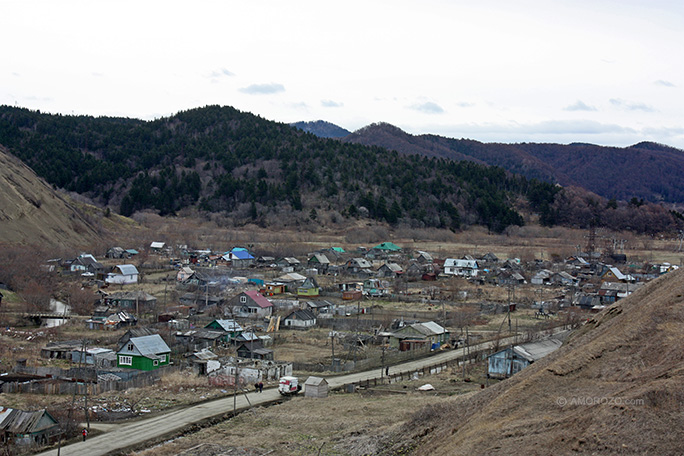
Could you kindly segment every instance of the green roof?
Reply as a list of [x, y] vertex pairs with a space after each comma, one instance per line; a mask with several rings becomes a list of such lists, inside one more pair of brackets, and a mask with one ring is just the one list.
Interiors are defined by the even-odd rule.
[[336, 251], [334, 252], [345, 253], [345, 250], [339, 247], [331, 247], [331, 250]]
[[373, 247], [373, 249], [382, 250], [398, 251], [402, 249], [401, 248], [395, 244], [391, 242], [383, 242], [383, 243], [377, 245], [377, 246]]

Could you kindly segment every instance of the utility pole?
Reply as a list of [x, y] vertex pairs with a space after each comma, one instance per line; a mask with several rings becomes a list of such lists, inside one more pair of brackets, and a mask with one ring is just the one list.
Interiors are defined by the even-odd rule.
[[511, 285], [508, 288], [508, 309], [507, 316], [508, 320], [509, 334], [512, 330], [511, 319], [511, 297], [514, 292], [514, 287], [515, 286]]
[[356, 333], [355, 342], [352, 349], [353, 349], [354, 357], [354, 366], [356, 369], [357, 355], [357, 351], [359, 340], [359, 329], [360, 307], [360, 301], [357, 301], [357, 305], [356, 326]]
[[237, 352], [234, 358], [234, 407], [233, 412], [235, 417], [236, 411], [237, 386], [239, 376], [238, 373], [238, 363]]
[[332, 358], [331, 363], [331, 371], [333, 372], [335, 371], [334, 367], [335, 363], [334, 344], [334, 332], [335, 334], [334, 327], [334, 317], [333, 315], [333, 320], [332, 329], [330, 333], [331, 341]]

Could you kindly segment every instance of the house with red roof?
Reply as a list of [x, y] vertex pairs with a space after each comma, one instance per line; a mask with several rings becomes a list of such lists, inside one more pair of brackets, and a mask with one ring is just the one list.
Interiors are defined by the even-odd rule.
[[230, 299], [227, 304], [227, 313], [235, 317], [252, 318], [262, 318], [271, 317], [273, 310], [273, 304], [264, 296], [256, 290], [251, 290], [249, 291], [245, 291]]

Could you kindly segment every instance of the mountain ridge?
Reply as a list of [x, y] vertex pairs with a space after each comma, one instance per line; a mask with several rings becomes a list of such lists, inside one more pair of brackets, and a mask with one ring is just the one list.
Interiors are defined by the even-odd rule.
[[[226, 106], [214, 106], [186, 110], [169, 117], [149, 121], [121, 118], [52, 115], [9, 106], [0, 106], [0, 142], [52, 185], [84, 196], [103, 207], [111, 207], [125, 216], [151, 209], [162, 215], [173, 215], [185, 209], [220, 214], [237, 226], [252, 223], [262, 226], [329, 226], [365, 218], [413, 228], [430, 227], [455, 230], [472, 225], [482, 225], [496, 233], [531, 222], [549, 226], [559, 224], [584, 228], [595, 222], [610, 229], [652, 233], [675, 229], [682, 219], [664, 207], [643, 203], [606, 202], [599, 196], [572, 186], [560, 187], [550, 180], [513, 174], [502, 167], [477, 163], [481, 143], [470, 140], [458, 143], [461, 150], [455, 150], [448, 138], [428, 141], [386, 126], [371, 126], [364, 131], [385, 131], [388, 139], [425, 146], [433, 155], [404, 153], [377, 146], [368, 146], [332, 139], [319, 138], [289, 125], [275, 122]], [[544, 178], [545, 172], [537, 159], [529, 155], [513, 164]]]
[[549, 143], [485, 143], [470, 139], [458, 139], [429, 134], [412, 135], [390, 124], [378, 123], [360, 129], [339, 140], [359, 144], [380, 146], [406, 154], [416, 154], [460, 160], [466, 159], [493, 166], [500, 166], [513, 173], [562, 185], [582, 187], [607, 199], [629, 200], [633, 198], [654, 202], [684, 203], [684, 187], [678, 184], [684, 177], [684, 151], [670, 146], [649, 142], [642, 142], [623, 148], [580, 143], [574, 143], [566, 145]]

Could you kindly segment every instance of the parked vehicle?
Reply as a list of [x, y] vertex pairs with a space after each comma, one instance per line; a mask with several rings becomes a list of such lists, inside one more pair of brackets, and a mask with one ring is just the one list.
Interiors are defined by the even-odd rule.
[[281, 395], [286, 396], [294, 395], [298, 393], [301, 389], [301, 385], [300, 385], [297, 377], [289, 376], [284, 376], [280, 378], [279, 383], [278, 390]]

